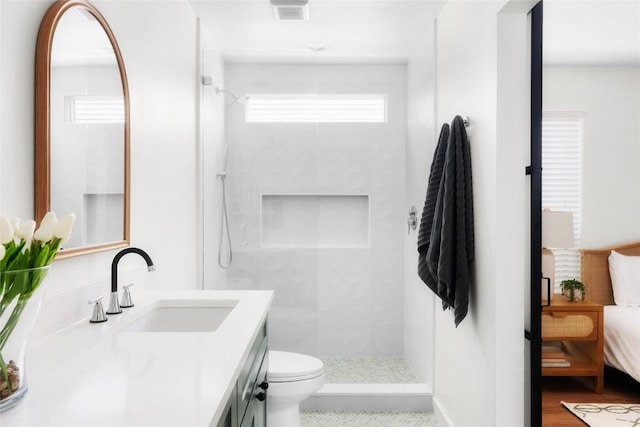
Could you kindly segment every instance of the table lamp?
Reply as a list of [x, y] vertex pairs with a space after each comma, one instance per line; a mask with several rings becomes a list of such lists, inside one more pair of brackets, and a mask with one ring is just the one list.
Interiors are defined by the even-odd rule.
[[555, 284], [555, 257], [551, 249], [567, 249], [575, 247], [573, 228], [573, 213], [564, 211], [552, 211], [545, 208], [542, 212], [542, 276], [546, 281], [547, 277], [550, 281], [550, 289], [548, 293], [546, 284], [542, 286], [542, 300], [550, 301], [554, 292]]

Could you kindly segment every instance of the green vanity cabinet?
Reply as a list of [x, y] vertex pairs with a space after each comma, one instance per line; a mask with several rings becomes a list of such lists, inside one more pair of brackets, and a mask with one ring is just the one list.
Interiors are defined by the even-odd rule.
[[266, 426], [267, 412], [267, 387], [268, 389], [267, 376], [268, 354], [266, 351], [261, 353], [263, 355], [255, 381], [252, 387], [253, 391], [250, 396], [244, 415], [242, 418], [241, 427], [262, 427]]
[[242, 368], [236, 385], [226, 405], [217, 427], [266, 427], [267, 411], [267, 389], [268, 345], [266, 321], [260, 328], [259, 332], [252, 346], [248, 357]]
[[237, 408], [236, 404], [237, 400], [237, 385], [233, 391], [230, 397], [225, 406], [224, 410], [218, 423], [216, 427], [235, 427], [238, 425], [237, 418]]

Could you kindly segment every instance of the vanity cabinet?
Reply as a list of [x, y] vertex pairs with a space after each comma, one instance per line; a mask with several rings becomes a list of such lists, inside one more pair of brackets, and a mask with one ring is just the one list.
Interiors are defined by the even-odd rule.
[[267, 387], [268, 347], [267, 326], [265, 322], [260, 329], [246, 361], [243, 365], [236, 385], [225, 407], [217, 427], [266, 427], [267, 411]]
[[266, 427], [267, 411], [267, 359], [268, 357], [265, 353], [260, 370], [253, 388], [252, 398], [248, 402], [240, 427]]
[[238, 425], [237, 418], [237, 409], [236, 405], [237, 393], [237, 385], [234, 389], [230, 398], [227, 402], [224, 409], [219, 422], [218, 421], [217, 427], [235, 427]]

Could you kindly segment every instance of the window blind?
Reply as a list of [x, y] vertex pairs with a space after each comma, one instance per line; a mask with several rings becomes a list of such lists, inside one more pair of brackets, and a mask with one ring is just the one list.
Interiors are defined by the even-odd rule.
[[289, 123], [302, 122], [319, 123], [323, 122], [328, 123], [381, 123], [386, 122], [386, 96], [381, 94], [329, 94], [325, 95], [249, 95], [246, 105], [246, 122], [272, 122]]
[[102, 123], [124, 123], [125, 119], [125, 112], [124, 99], [121, 97], [97, 96], [77, 96], [72, 98], [72, 119], [73, 123], [81, 124]]
[[[550, 210], [567, 211], [573, 213], [575, 248], [580, 247], [582, 206], [582, 117], [578, 117], [574, 114], [566, 116], [560, 114], [549, 117], [544, 117], [542, 126], [542, 207]], [[575, 278], [580, 280], [580, 255], [578, 249], [553, 249], [556, 263], [555, 280], [555, 286], [557, 291], [562, 280]]]

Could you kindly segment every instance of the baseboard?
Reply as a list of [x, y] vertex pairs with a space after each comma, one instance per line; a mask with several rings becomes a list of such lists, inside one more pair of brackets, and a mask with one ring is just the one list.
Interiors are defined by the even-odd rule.
[[423, 412], [429, 412], [433, 411], [431, 388], [424, 384], [326, 384], [321, 390], [301, 403], [301, 411], [361, 411], [365, 412], [378, 411]]
[[432, 399], [433, 413], [437, 417], [438, 423], [438, 427], [452, 427], [453, 425], [450, 418], [441, 404], [437, 398], [433, 397]]

